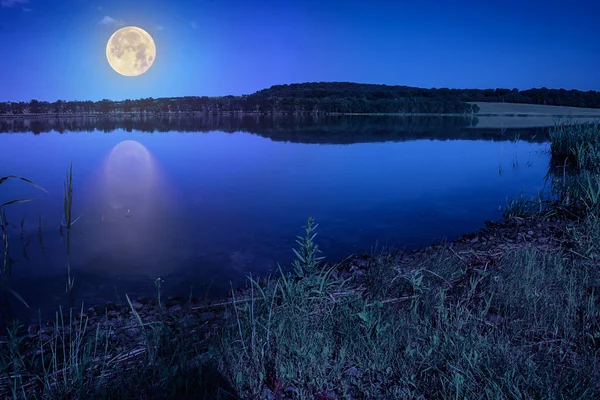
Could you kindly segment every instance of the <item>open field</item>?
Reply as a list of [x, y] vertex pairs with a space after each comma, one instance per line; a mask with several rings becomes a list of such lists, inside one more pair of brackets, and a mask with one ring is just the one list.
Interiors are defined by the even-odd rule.
[[475, 128], [492, 128], [490, 129], [549, 127], [553, 126], [558, 122], [583, 123], [590, 122], [594, 122], [600, 118], [600, 109], [554, 106], [528, 104], [478, 102], [469, 104], [476, 104], [481, 108], [477, 114], [478, 123]]
[[477, 116], [477, 123], [473, 128], [497, 129], [508, 128], [506, 129], [529, 128], [551, 127], [558, 123], [575, 123], [579, 124], [599, 121], [600, 117], [579, 117], [573, 118], [569, 117], [547, 116], [517, 116], [499, 115], [489, 116]]
[[556, 106], [529, 104], [504, 103], [482, 102], [471, 102], [468, 104], [477, 104], [480, 108], [478, 114], [483, 115], [525, 116], [568, 117], [591, 117], [600, 118], [600, 109], [572, 107]]

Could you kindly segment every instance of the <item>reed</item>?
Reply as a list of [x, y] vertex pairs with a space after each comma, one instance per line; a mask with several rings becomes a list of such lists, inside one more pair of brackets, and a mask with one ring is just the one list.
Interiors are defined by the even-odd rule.
[[[5, 209], [7, 206], [37, 200], [37, 198], [21, 198], [7, 201], [0, 205], [0, 230], [2, 237], [2, 241], [4, 252], [2, 266], [0, 273], [0, 289], [2, 292], [2, 321], [6, 317], [10, 317], [10, 302], [7, 294], [11, 294], [27, 307], [29, 307], [25, 300], [16, 292], [10, 286], [10, 280], [12, 273], [12, 266], [14, 262], [10, 255], [9, 232], [10, 227], [17, 228], [9, 222], [6, 216]], [[38, 189], [47, 193], [45, 189], [33, 181], [23, 177], [11, 175], [0, 177], [0, 186], [10, 180], [16, 180], [24, 182]], [[24, 228], [24, 218], [21, 222], [21, 230], [20, 234], [23, 247], [24, 256], [27, 258], [26, 248], [29, 243], [29, 236]], [[25, 243], [22, 242], [25, 238]]]
[[71, 231], [72, 227], [75, 222], [72, 218], [73, 192], [73, 167], [71, 162], [69, 169], [66, 174], [65, 181], [63, 187], [63, 221], [61, 222], [60, 231], [64, 238], [64, 234], [63, 227], [66, 231], [67, 266], [67, 281], [66, 290], [69, 294], [72, 302], [73, 300], [73, 291], [74, 279], [71, 275]]
[[551, 143], [550, 151], [552, 158], [552, 164], [558, 166], [568, 164], [570, 168], [576, 171], [587, 170], [595, 172], [600, 172], [600, 121], [595, 123], [575, 124], [557, 124], [549, 132]]

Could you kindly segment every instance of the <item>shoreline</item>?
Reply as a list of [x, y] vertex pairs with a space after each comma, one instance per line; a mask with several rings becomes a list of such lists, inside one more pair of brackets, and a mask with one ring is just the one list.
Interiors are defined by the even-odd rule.
[[[236, 321], [235, 309], [256, 302], [257, 292], [247, 282], [246, 286], [234, 287], [228, 296], [207, 301], [177, 294], [163, 293], [154, 298], [143, 297], [124, 301], [119, 304], [110, 302], [77, 306], [70, 312], [57, 309], [54, 319], [26, 323], [19, 333], [20, 342], [28, 346], [45, 346], [49, 357], [53, 345], [58, 346], [57, 338], [63, 339], [84, 326], [88, 329], [87, 335], [106, 337], [107, 342], [120, 348], [123, 360], [129, 360], [127, 354], [144, 354], [144, 327], [159, 324], [190, 326], [194, 335], [189, 342], [208, 350], [208, 343], [219, 338], [222, 327]], [[558, 254], [565, 246], [564, 234], [568, 222], [558, 217], [542, 218], [538, 217], [516, 218], [485, 222], [485, 227], [475, 232], [464, 234], [452, 241], [433, 243], [422, 248], [405, 252], [400, 250], [387, 249], [377, 254], [353, 254], [336, 263], [330, 279], [347, 281], [349, 288], [359, 288], [369, 280], [370, 269], [377, 263], [381, 263], [409, 267], [421, 265], [441, 253], [466, 267], [468, 271], [485, 271], [491, 273], [503, 257], [513, 252], [533, 249], [548, 254]], [[264, 290], [285, 280], [281, 276], [254, 278]], [[403, 304], [410, 300], [412, 295], [384, 300], [385, 305]], [[502, 324], [502, 317], [490, 311], [485, 317], [493, 326]], [[0, 377], [0, 396], [9, 395], [9, 389]], [[467, 283], [462, 279], [446, 282], [450, 287], [458, 287]], [[334, 302], [340, 301], [345, 294], [341, 293], [331, 297]], [[0, 334], [0, 344], [9, 342], [9, 337]], [[566, 253], [577, 256], [577, 252]]]
[[198, 111], [192, 112], [148, 112], [144, 113], [122, 112], [98, 113], [63, 113], [33, 114], [0, 114], [0, 118], [13, 118], [17, 119], [24, 118], [99, 118], [121, 117], [184, 116], [198, 117], [221, 116], [237, 116], [241, 117], [248, 116], [312, 116], [316, 117], [325, 116], [402, 116], [459, 117], [469, 118], [490, 117], [531, 118], [549, 117], [552, 118], [579, 118], [600, 119], [600, 109], [598, 114], [593, 114], [583, 113], [579, 114], [563, 113], [530, 113], [514, 112], [508, 113], [504, 112], [490, 113], [469, 113], [465, 114], [455, 113], [348, 113], [326, 112], [322, 113], [304, 112], [296, 112], [292, 113], [282, 112], [269, 113], [257, 112], [202, 112]]
[[[354, 253], [337, 262], [329, 262], [325, 265], [336, 266], [332, 276], [351, 280], [357, 284], [367, 274], [369, 263], [376, 258], [385, 258], [401, 264], [408, 264], [449, 248], [456, 258], [464, 262], [468, 261], [471, 268], [484, 267], [496, 261], [504, 252], [532, 248], [550, 252], [559, 251], [565, 244], [563, 238], [567, 222], [558, 218], [518, 217], [513, 219], [503, 218], [497, 221], [484, 221], [485, 227], [473, 232], [463, 234], [451, 241], [441, 240], [417, 249], [406, 251], [387, 248], [376, 254], [365, 252], [361, 254]], [[90, 318], [90, 323], [99, 324], [106, 329], [118, 324], [120, 328], [126, 328], [121, 317], [129, 316], [129, 322], [134, 322], [129, 308], [141, 311], [143, 321], [153, 322], [159, 312], [158, 305], [159, 298], [139, 297], [131, 300], [132, 306], [122, 299], [116, 303], [111, 301], [75, 306], [73, 310], [78, 311], [83, 307], [83, 313], [78, 312], [77, 317]], [[201, 317], [204, 322], [221, 318], [216, 311], [241, 300], [234, 295], [243, 297], [249, 295], [247, 284], [233, 287], [234, 297], [231, 292], [226, 296], [202, 300], [198, 297], [188, 297], [180, 293], [160, 293], [168, 298], [162, 300], [167, 316], [171, 314], [181, 316], [188, 312], [208, 312]], [[39, 321], [29, 320], [25, 336], [32, 338], [40, 333], [47, 333], [51, 330], [42, 328], [52, 326], [53, 320], [47, 319], [40, 326]], [[268, 279], [281, 280], [281, 275], [272, 276], [262, 276], [253, 278], [260, 280]], [[0, 343], [6, 340], [6, 336], [0, 335]]]
[[[499, 249], [521, 248], [525, 245], [535, 245], [547, 248], [555, 247], [562, 242], [555, 240], [557, 232], [564, 231], [564, 224], [554, 218], [547, 221], [538, 220], [534, 218], [517, 218], [511, 221], [503, 217], [495, 221], [489, 220], [483, 222], [484, 226], [477, 231], [464, 233], [450, 241], [444, 240], [434, 241], [422, 247], [410, 250], [396, 250], [393, 246], [389, 248], [383, 248], [380, 256], [391, 257], [402, 263], [439, 250], [443, 248], [457, 248], [460, 252], [469, 251], [497, 253]], [[192, 305], [197, 309], [210, 309], [216, 304], [220, 306], [227, 305], [231, 297], [231, 290], [227, 296], [204, 296], [205, 300], [195, 296], [189, 297], [182, 293], [163, 293], [167, 296], [167, 304], [183, 306]], [[366, 272], [365, 263], [359, 260], [370, 260], [378, 255], [366, 252], [352, 254], [338, 261], [327, 261], [327, 265], [335, 265], [340, 275], [346, 278], [352, 278], [358, 270], [358, 277]], [[97, 315], [100, 310], [111, 310], [127, 308], [127, 302], [119, 296], [117, 301], [112, 301], [92, 303], [81, 303], [73, 309], [79, 310], [83, 304], [84, 309]], [[157, 299], [150, 299], [148, 295], [130, 300], [145, 305], [157, 306]], [[272, 278], [280, 280], [280, 274], [256, 277], [260, 279]], [[245, 285], [233, 286], [234, 292], [244, 292]], [[28, 325], [35, 326], [39, 321], [29, 320]], [[46, 319], [47, 324], [53, 322]], [[41, 310], [36, 310], [36, 314]]]

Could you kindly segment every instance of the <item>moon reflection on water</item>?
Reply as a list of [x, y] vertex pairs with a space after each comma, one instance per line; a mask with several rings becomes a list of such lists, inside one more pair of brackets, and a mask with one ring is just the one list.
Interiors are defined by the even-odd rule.
[[[142, 270], [150, 275], [160, 273], [165, 264], [161, 259], [164, 255], [166, 247], [171, 245], [172, 227], [160, 222], [165, 217], [171, 218], [175, 212], [167, 187], [167, 183], [158, 164], [149, 150], [140, 142], [133, 140], [126, 140], [119, 143], [111, 149], [98, 171], [98, 185], [93, 192], [95, 215], [101, 215], [88, 230], [86, 252], [91, 258], [87, 266], [89, 270], [99, 268], [105, 271], [114, 270], [120, 274]], [[165, 210], [170, 205], [168, 216]]]

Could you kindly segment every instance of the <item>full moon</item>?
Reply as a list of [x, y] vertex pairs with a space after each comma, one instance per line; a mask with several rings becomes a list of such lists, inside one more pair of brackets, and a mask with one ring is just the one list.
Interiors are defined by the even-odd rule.
[[132, 26], [128, 26], [118, 30], [109, 38], [106, 48], [106, 53], [107, 59], [110, 65], [115, 71], [124, 76], [137, 76], [143, 74], [150, 68], [154, 61], [156, 56], [156, 47], [152, 38], [147, 32], [140, 28]]

